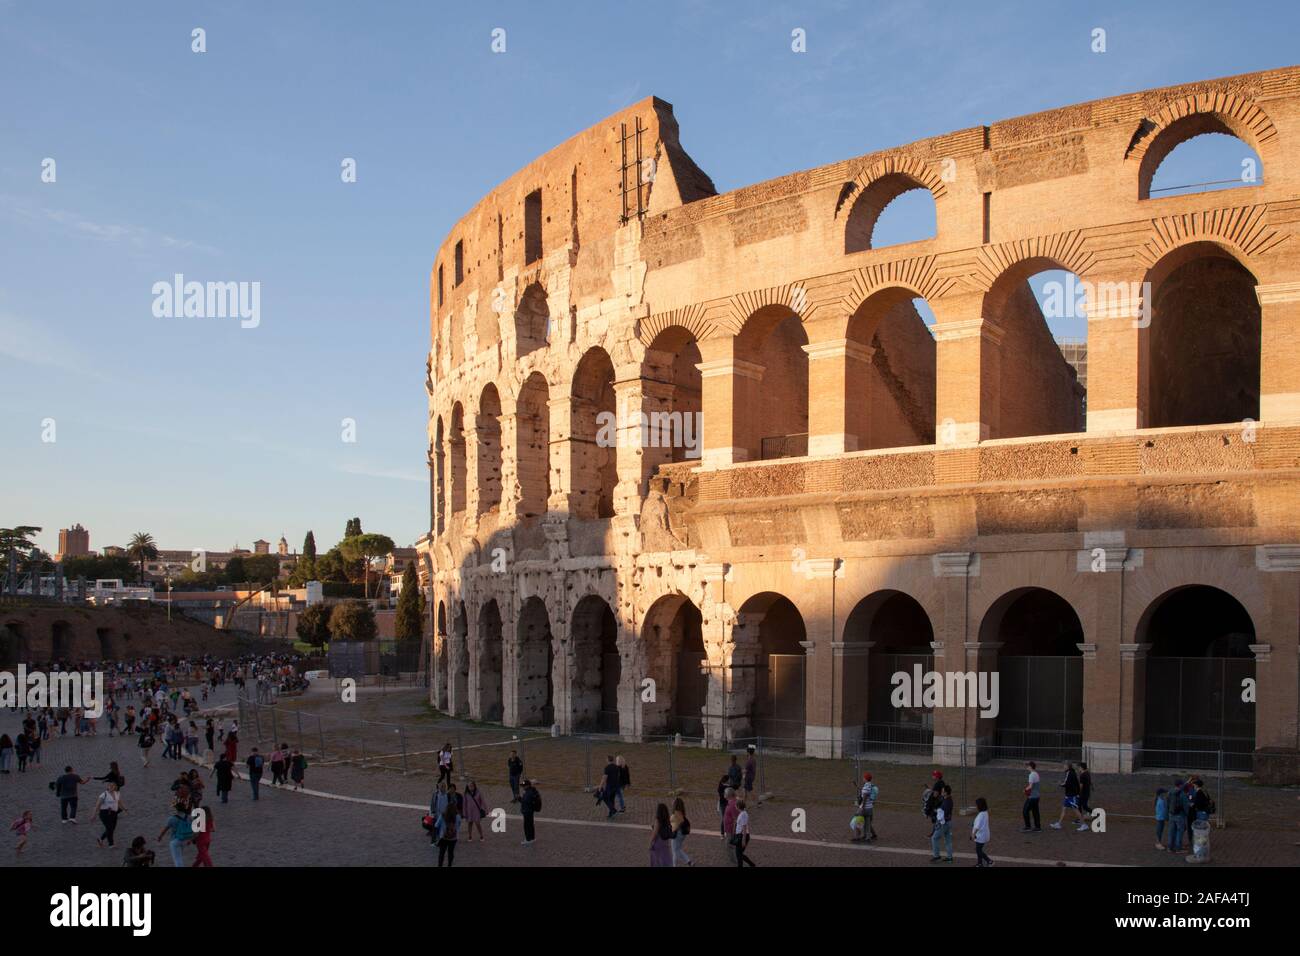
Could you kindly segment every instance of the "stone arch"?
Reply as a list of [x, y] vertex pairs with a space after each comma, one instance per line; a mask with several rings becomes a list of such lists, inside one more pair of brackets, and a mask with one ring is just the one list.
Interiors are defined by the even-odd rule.
[[27, 626], [23, 621], [11, 620], [4, 623], [4, 630], [0, 632], [0, 667], [13, 668], [19, 663], [33, 663], [30, 642], [27, 631]]
[[478, 617], [478, 634], [476, 644], [475, 664], [478, 696], [476, 711], [479, 719], [489, 721], [500, 721], [503, 716], [503, 657], [504, 645], [502, 620], [497, 600], [491, 599], [481, 607]]
[[934, 336], [917, 304], [925, 298], [914, 289], [900, 284], [877, 288], [861, 302], [850, 318], [845, 331], [848, 350], [845, 375], [846, 431], [856, 436], [856, 450], [934, 444], [938, 356]]
[[904, 591], [887, 588], [869, 594], [856, 603], [845, 622], [843, 639], [845, 647], [843, 674], [845, 724], [864, 725], [863, 750], [930, 754], [934, 735], [934, 707], [893, 706], [894, 673], [906, 673], [914, 680], [917, 667], [922, 674], [934, 670], [933, 640], [934, 632], [930, 616], [919, 601]]
[[540, 516], [546, 512], [551, 492], [549, 386], [543, 374], [534, 370], [525, 380], [521, 386], [516, 404], [516, 474], [519, 487], [519, 512], [524, 517]]
[[805, 748], [806, 708], [805, 649], [806, 629], [802, 615], [790, 599], [776, 592], [761, 592], [746, 599], [740, 606], [737, 627], [733, 629], [732, 674], [731, 696], [735, 712], [751, 712], [754, 732], [781, 747], [801, 750]]
[[1158, 427], [1230, 423], [1260, 417], [1262, 346], [1262, 311], [1255, 291], [1257, 278], [1238, 256], [1218, 242], [1199, 241], [1178, 246], [1153, 265], [1145, 276], [1151, 299], [1145, 353], [1148, 389], [1147, 427]]
[[1078, 760], [1083, 744], [1083, 657], [1079, 645], [1086, 640], [1080, 616], [1071, 602], [1054, 591], [1036, 586], [1014, 588], [993, 601], [980, 622], [979, 644], [994, 647], [1000, 683], [1000, 697], [994, 745], [995, 755], [1022, 759], [1030, 753], [1042, 758]]
[[[1081, 432], [1085, 429], [1086, 389], [1048, 327], [1048, 319], [1083, 318], [1075, 310], [1087, 311], [1081, 304], [1087, 287], [1074, 267], [1080, 258], [1040, 252], [1008, 263], [990, 284], [982, 303], [982, 323], [998, 344], [998, 369], [997, 407], [992, 417], [990, 438], [1007, 438]], [[1056, 272], [1053, 282], [1061, 287], [1057, 295], [1046, 294], [1043, 309], [1028, 281], [1043, 272]]]
[[468, 634], [469, 628], [467, 611], [463, 600], [457, 602], [457, 608], [450, 640], [449, 669], [449, 700], [451, 713], [455, 716], [466, 716], [470, 713], [469, 696], [470, 661], [469, 657]]
[[568, 638], [572, 716], [572, 726], [575, 731], [592, 730], [615, 732], [619, 729], [618, 691], [622, 676], [622, 664], [618, 643], [618, 626], [613, 610], [603, 598], [589, 593], [577, 602], [571, 614]]
[[615, 374], [613, 364], [607, 352], [596, 345], [588, 350], [579, 362], [572, 381], [570, 441], [570, 514], [576, 518], [608, 518], [614, 515], [614, 492], [617, 481], [616, 448], [619, 437], [614, 382]]
[[689, 598], [679, 592], [659, 597], [647, 611], [642, 622], [639, 645], [644, 656], [644, 675], [655, 682], [655, 700], [642, 703], [643, 732], [651, 734], [670, 732], [693, 738], [705, 736], [704, 715], [707, 707], [708, 671], [701, 668], [708, 656], [703, 640], [701, 611]]
[[750, 313], [735, 338], [736, 374], [757, 379], [759, 384], [750, 401], [740, 403], [731, 411], [736, 418], [735, 435], [748, 460], [799, 457], [807, 454], [809, 413], [807, 333], [798, 314], [788, 305], [770, 304]]
[[516, 353], [520, 357], [547, 346], [550, 334], [551, 317], [547, 292], [539, 281], [529, 284], [520, 298], [514, 314], [514, 324], [516, 347]]
[[647, 474], [652, 474], [658, 465], [699, 459], [702, 435], [702, 378], [699, 368], [701, 356], [697, 338], [690, 330], [682, 326], [672, 325], [659, 332], [647, 348], [643, 365], [644, 416], [642, 449]]
[[440, 536], [445, 531], [446, 511], [447, 502], [445, 485], [446, 457], [447, 453], [443, 418], [440, 414], [436, 420], [434, 449], [435, 489], [436, 515], [435, 520], [435, 534]]
[[452, 516], [464, 512], [467, 506], [467, 456], [464, 407], [459, 401], [453, 405], [448, 439], [449, 477], [451, 486], [450, 493], [450, 502]]
[[51, 653], [51, 662], [67, 662], [72, 655], [73, 641], [74, 637], [71, 626], [67, 621], [54, 621], [51, 627], [52, 634]]
[[499, 510], [502, 497], [502, 408], [500, 396], [495, 384], [488, 382], [481, 391], [476, 426], [476, 471], [478, 510], [479, 515]]
[[1190, 139], [1206, 133], [1218, 133], [1236, 137], [1251, 147], [1266, 162], [1265, 150], [1270, 150], [1278, 132], [1269, 117], [1257, 104], [1239, 95], [1221, 92], [1200, 94], [1184, 97], [1169, 103], [1153, 116], [1142, 120], [1135, 131], [1126, 150], [1125, 159], [1137, 165], [1138, 199], [1149, 199], [1151, 182], [1159, 166], [1175, 148]]
[[516, 664], [517, 692], [518, 696], [517, 721], [519, 726], [549, 726], [554, 723], [553, 682], [554, 650], [548, 609], [541, 597], [531, 596], [521, 603], [517, 625]]
[[835, 215], [844, 219], [844, 250], [846, 254], [872, 249], [872, 235], [883, 210], [900, 195], [919, 189], [927, 190], [935, 204], [937, 233], [937, 201], [946, 194], [946, 185], [937, 171], [927, 164], [911, 157], [898, 156], [884, 158], [843, 186], [837, 199]]
[[1256, 640], [1255, 622], [1244, 604], [1228, 591], [1207, 584], [1184, 584], [1165, 591], [1150, 602], [1138, 620], [1135, 637], [1139, 645], [1150, 645], [1145, 659], [1143, 765], [1212, 770], [1218, 766], [1219, 751], [1223, 751], [1226, 769], [1249, 771], [1256, 741], [1256, 704], [1242, 700], [1244, 684], [1256, 678], [1256, 663], [1252, 648]]
[[122, 657], [120, 643], [112, 628], [99, 626], [96, 630], [100, 660], [107, 661], [116, 661]]

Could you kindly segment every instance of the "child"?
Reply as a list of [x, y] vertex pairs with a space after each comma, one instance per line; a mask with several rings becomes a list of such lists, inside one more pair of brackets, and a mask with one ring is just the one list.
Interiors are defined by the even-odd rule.
[[971, 839], [975, 843], [977, 854], [977, 867], [993, 867], [993, 861], [987, 856], [985, 849], [990, 839], [989, 813], [987, 800], [982, 797], [978, 797], [975, 804], [978, 812], [972, 824]]
[[16, 854], [20, 855], [22, 854], [28, 841], [28, 835], [34, 824], [32, 811], [27, 809], [11, 826], [11, 831], [17, 834]]
[[865, 817], [861, 809], [859, 807], [850, 821], [850, 827], [852, 835], [852, 842], [864, 842], [866, 837], [865, 828], [866, 824]]
[[1168, 807], [1167, 790], [1162, 787], [1157, 789], [1155, 799], [1156, 841], [1155, 847], [1160, 850], [1165, 850], [1164, 837], [1164, 832], [1168, 816]]

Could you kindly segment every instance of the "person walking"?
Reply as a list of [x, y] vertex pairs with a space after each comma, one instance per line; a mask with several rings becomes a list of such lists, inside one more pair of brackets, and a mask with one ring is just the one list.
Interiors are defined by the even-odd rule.
[[214, 739], [215, 733], [215, 727], [212, 717], [206, 719], [204, 732], [208, 753], [215, 753]]
[[183, 806], [179, 805], [174, 807], [171, 814], [157, 837], [157, 842], [161, 842], [164, 836], [168, 836], [168, 843], [174, 867], [185, 867], [183, 852], [183, 848], [186, 843], [192, 841], [194, 835], [190, 821], [189, 810]]
[[453, 751], [450, 742], [446, 742], [437, 755], [439, 771], [439, 782], [450, 784], [452, 780], [453, 766]]
[[154, 866], [155, 858], [155, 853], [147, 848], [147, 839], [143, 836], [137, 836], [132, 841], [131, 845], [124, 853], [123, 866], [137, 868]]
[[874, 805], [879, 795], [878, 786], [874, 784], [871, 772], [866, 772], [859, 799], [859, 809], [862, 820], [863, 842], [873, 842], [878, 838], [874, 828]]
[[626, 812], [626, 808], [624, 800], [626, 790], [630, 788], [631, 784], [630, 769], [624, 757], [620, 755], [616, 757], [616, 762], [619, 772], [616, 798], [618, 805], [618, 812]]
[[524, 838], [523, 845], [531, 845], [535, 843], [536, 839], [534, 816], [541, 810], [542, 802], [540, 793], [529, 779], [525, 778], [522, 782], [523, 790], [520, 802], [520, 806], [523, 819]]
[[1168, 791], [1164, 788], [1158, 788], [1155, 793], [1154, 810], [1156, 837], [1155, 848], [1159, 850], [1165, 850], [1164, 833], [1167, 821], [1169, 817], [1168, 810]]
[[64, 773], [56, 779], [54, 786], [55, 794], [60, 802], [61, 823], [77, 823], [78, 797], [78, 786], [91, 782], [87, 778], [83, 778], [74, 772], [73, 766], [65, 766]]
[[683, 865], [688, 866], [693, 866], [693, 862], [684, 849], [685, 839], [690, 833], [691, 825], [686, 813], [684, 802], [681, 797], [677, 797], [674, 802], [670, 823], [672, 830], [672, 852], [673, 866]]
[[302, 789], [305, 778], [305, 771], [307, 768], [307, 761], [305, 755], [301, 752], [299, 748], [294, 748], [289, 760], [289, 773], [294, 785], [293, 789], [298, 790]]
[[202, 812], [199, 818], [201, 822], [199, 829], [194, 835], [194, 842], [197, 852], [196, 858], [190, 867], [212, 867], [213, 863], [210, 854], [210, 849], [214, 827], [214, 816], [210, 807], [204, 805], [198, 808]]
[[723, 839], [732, 854], [732, 859], [735, 860], [736, 839], [736, 823], [741, 811], [736, 795], [736, 790], [728, 785], [724, 792], [724, 797], [726, 804], [723, 816]]
[[25, 810], [11, 825], [10, 830], [17, 836], [16, 854], [20, 856], [26, 848], [30, 831], [34, 828], [34, 818], [31, 810]]
[[[1041, 832], [1041, 823], [1039, 806], [1041, 781], [1035, 762], [1031, 761], [1026, 764], [1028, 770], [1027, 783], [1024, 789], [1025, 800], [1022, 811], [1023, 823], [1021, 832]], [[1031, 816], [1033, 822], [1032, 829], [1030, 824]]]
[[97, 843], [101, 848], [106, 845], [110, 847], [114, 846], [114, 835], [120, 813], [125, 812], [125, 808], [121, 801], [117, 785], [110, 780], [97, 799], [96, 810], [103, 826], [103, 834], [97, 839]]
[[92, 778], [95, 780], [107, 783], [113, 783], [119, 791], [125, 786], [125, 779], [120, 770], [117, 761], [112, 761], [108, 771], [105, 775]]
[[720, 779], [716, 787], [717, 797], [716, 809], [719, 820], [719, 824], [720, 834], [725, 843], [727, 835], [725, 829], [725, 815], [728, 803], [726, 793], [729, 787], [729, 776], [725, 773]]
[[155, 743], [155, 738], [147, 723], [140, 730], [138, 741], [138, 745], [140, 752], [143, 766], [148, 768], [149, 764], [151, 750]]
[[208, 776], [216, 776], [216, 788], [219, 799], [223, 803], [228, 803], [229, 794], [233, 786], [234, 772], [234, 765], [223, 753], [214, 765]]
[[1090, 821], [1093, 814], [1090, 804], [1093, 786], [1092, 777], [1087, 763], [1080, 761], [1078, 772], [1080, 790], [1079, 799], [1079, 808], [1082, 820], [1086, 823]]
[[1065, 790], [1061, 812], [1058, 820], [1050, 825], [1052, 829], [1061, 830], [1063, 822], [1067, 813], [1072, 813], [1076, 820], [1076, 832], [1085, 832], [1090, 829], [1083, 819], [1079, 804], [1080, 785], [1078, 775], [1072, 762], [1067, 761], [1065, 780], [1059, 785]]
[[257, 747], [253, 747], [251, 752], [246, 762], [252, 794], [252, 799], [256, 802], [259, 798], [259, 786], [263, 774], [264, 760]]
[[670, 867], [674, 865], [672, 846], [673, 834], [670, 815], [668, 808], [665, 803], [659, 803], [656, 809], [655, 816], [651, 829], [652, 834], [649, 849], [651, 867]]
[[757, 864], [747, 856], [747, 849], [751, 839], [750, 819], [745, 800], [738, 800], [736, 804], [737, 812], [732, 839], [735, 852], [737, 868], [743, 868], [746, 864], [753, 868]]
[[438, 847], [438, 867], [442, 867], [445, 859], [449, 868], [454, 865], [454, 857], [456, 845], [458, 840], [459, 822], [461, 816], [459, 805], [456, 801], [449, 799], [448, 804], [442, 816], [439, 830]]
[[11, 737], [7, 734], [0, 734], [0, 773], [9, 774], [14, 755], [14, 743]]
[[520, 799], [520, 783], [524, 770], [524, 764], [517, 751], [511, 750], [507, 763], [509, 783], [512, 794], [512, 803], [518, 803]]
[[17, 768], [19, 773], [25, 773], [32, 753], [32, 743], [33, 735], [29, 733], [20, 733], [17, 738], [14, 749], [17, 760]]
[[757, 771], [756, 746], [750, 743], [747, 747], [747, 759], [743, 771], [743, 782], [744, 798], [747, 802], [751, 801]]
[[990, 840], [990, 826], [988, 804], [984, 797], [978, 797], [975, 804], [978, 812], [972, 823], [971, 840], [975, 843], [977, 859], [976, 867], [993, 867], [993, 861], [987, 856], [986, 847]]
[[472, 780], [468, 784], [464, 795], [463, 817], [466, 822], [468, 833], [468, 841], [472, 842], [475, 830], [477, 830], [480, 841], [485, 843], [481, 820], [487, 815], [487, 808], [483, 797], [477, 786], [476, 781]]
[[[931, 837], [932, 862], [938, 862], [942, 859], [949, 863], [953, 862], [953, 845], [951, 828], [953, 813], [953, 803], [950, 784], [943, 784], [940, 791], [940, 798], [934, 812], [933, 820], [934, 826]], [[946, 857], [941, 857], [941, 845], [946, 853]]]
[[621, 778], [621, 771], [613, 755], [608, 755], [606, 764], [603, 771], [601, 786], [598, 792], [598, 797], [608, 808], [607, 819], [611, 819], [616, 815], [615, 798], [619, 790], [619, 782]]
[[286, 767], [286, 760], [283, 744], [278, 744], [270, 755], [272, 775], [272, 786], [278, 786], [287, 780]]
[[732, 755], [730, 759], [730, 764], [727, 770], [728, 784], [732, 789], [738, 791], [742, 788], [743, 774], [736, 755]]

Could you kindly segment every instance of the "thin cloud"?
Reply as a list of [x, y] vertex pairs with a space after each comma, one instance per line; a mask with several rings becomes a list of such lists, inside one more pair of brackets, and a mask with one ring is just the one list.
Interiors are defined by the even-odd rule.
[[8, 211], [13, 220], [38, 226], [45, 223], [52, 223], [63, 232], [104, 242], [126, 244], [140, 249], [159, 248], [170, 250], [189, 250], [216, 255], [222, 254], [218, 248], [193, 240], [173, 236], [133, 224], [104, 223], [89, 219], [76, 212], [37, 205], [17, 197], [2, 195], [0, 205]]

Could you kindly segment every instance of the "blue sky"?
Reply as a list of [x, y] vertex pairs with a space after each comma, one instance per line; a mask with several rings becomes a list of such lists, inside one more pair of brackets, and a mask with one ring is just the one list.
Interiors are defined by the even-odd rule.
[[[296, 549], [310, 527], [323, 548], [338, 539], [348, 516], [408, 544], [428, 527], [424, 375], [430, 262], [442, 237], [482, 194], [548, 148], [651, 93], [674, 103], [684, 145], [721, 191], [927, 136], [1103, 96], [1289, 64], [1296, 60], [1300, 7], [1290, 2], [1227, 8], [1220, 3], [935, 3], [548, 2], [504, 3], [28, 3], [0, 2], [0, 467], [0, 525], [41, 524], [40, 544], [54, 551], [58, 528], [81, 521], [97, 549], [149, 530], [163, 547], [219, 549], [285, 534]], [[151, 286], [177, 273], [196, 280], [261, 282], [260, 325], [242, 329], [237, 319], [157, 318]], [[1217, 160], [1232, 177], [1241, 150], [1229, 141]], [[790, 52], [791, 29], [807, 32], [807, 54]], [[357, 183], [339, 180], [344, 157], [357, 159]], [[1104, 55], [1089, 49], [1094, 27], [1107, 30]], [[193, 28], [206, 30], [207, 53], [191, 52]], [[506, 29], [506, 53], [489, 49], [495, 27]], [[56, 160], [56, 182], [40, 181], [45, 158]], [[356, 421], [356, 442], [340, 440], [345, 417]]]

